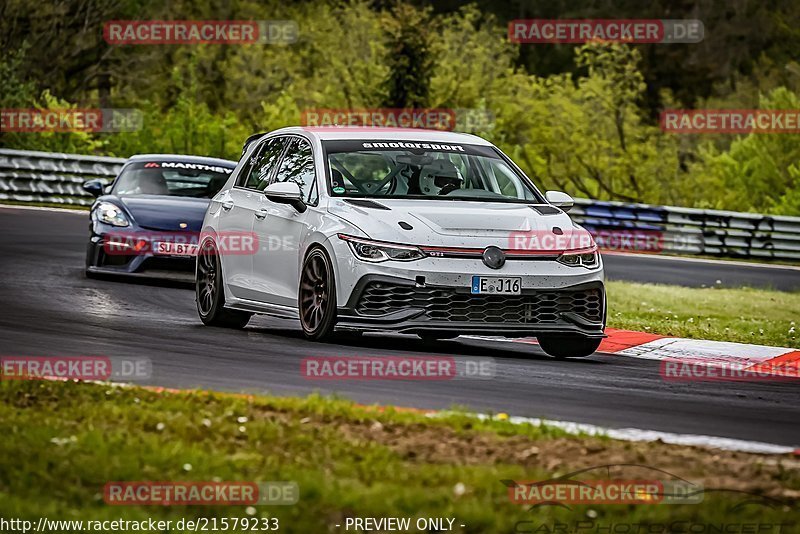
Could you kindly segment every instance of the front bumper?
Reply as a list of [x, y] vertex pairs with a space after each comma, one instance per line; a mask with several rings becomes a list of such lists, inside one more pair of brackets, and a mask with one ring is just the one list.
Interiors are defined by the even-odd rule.
[[[188, 278], [189, 274], [193, 279], [196, 260], [195, 256], [177, 256], [155, 255], [149, 252], [141, 252], [120, 250], [110, 253], [107, 247], [107, 234], [92, 233], [87, 245], [86, 260], [86, 270], [91, 273], [104, 274], [137, 275], [148, 273], [152, 276], [161, 276], [165, 273], [174, 272], [188, 275], [179, 279]], [[140, 232], [130, 232], [137, 239], [149, 239]], [[116, 231], [114, 236], [121, 236], [122, 232]]]
[[377, 274], [367, 274], [359, 280], [346, 304], [337, 310], [337, 326], [346, 329], [371, 330], [388, 330], [405, 333], [491, 334], [511, 337], [545, 335], [574, 335], [593, 338], [603, 337], [606, 312], [605, 291], [601, 279], [558, 288], [524, 288], [521, 295], [471, 295], [469, 287], [431, 284]]

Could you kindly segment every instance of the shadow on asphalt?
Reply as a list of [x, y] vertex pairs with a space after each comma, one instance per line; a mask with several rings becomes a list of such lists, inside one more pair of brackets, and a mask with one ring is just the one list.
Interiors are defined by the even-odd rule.
[[84, 277], [85, 282], [89, 280], [94, 281], [109, 282], [167, 288], [184, 289], [194, 290], [194, 279], [189, 277], [171, 277], [149, 276], [141, 274], [117, 274], [93, 273], [88, 277]]
[[[597, 353], [587, 358], [571, 358], [560, 360], [546, 355], [535, 345], [502, 341], [462, 339], [426, 342], [414, 335], [388, 334], [368, 334], [360, 335], [342, 332], [337, 332], [333, 340], [326, 343], [313, 342], [305, 339], [300, 329], [289, 320], [281, 320], [287, 326], [279, 327], [257, 325], [247, 327], [242, 333], [231, 329], [207, 327], [199, 323], [193, 326], [199, 330], [210, 329], [235, 335], [258, 334], [296, 340], [302, 343], [323, 348], [348, 347], [362, 353], [365, 349], [388, 350], [425, 355], [443, 355], [502, 358], [507, 359], [559, 363], [567, 362], [573, 365], [605, 365], [611, 362], [596, 359]], [[194, 289], [194, 281], [166, 277], [146, 276], [139, 275], [93, 274], [89, 280], [165, 288]]]
[[388, 350], [425, 355], [468, 356], [501, 358], [517, 360], [549, 362], [558, 363], [567, 362], [578, 365], [604, 365], [610, 363], [604, 360], [590, 359], [602, 355], [597, 353], [588, 358], [571, 358], [560, 360], [541, 353], [536, 345], [519, 343], [515, 344], [503, 341], [462, 339], [426, 342], [413, 335], [392, 334], [388, 335], [375, 334], [355, 335], [345, 335], [337, 334], [333, 340], [327, 343], [307, 341], [299, 329], [292, 329], [257, 326], [245, 328], [247, 332], [298, 340], [309, 345], [329, 348], [344, 347], [356, 349], [361, 356], [365, 349]]

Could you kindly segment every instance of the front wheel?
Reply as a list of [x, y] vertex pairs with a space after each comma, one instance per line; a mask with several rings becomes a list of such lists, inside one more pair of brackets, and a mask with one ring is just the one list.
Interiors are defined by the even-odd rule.
[[589, 356], [595, 352], [599, 346], [602, 340], [601, 338], [589, 338], [577, 336], [537, 336], [538, 343], [544, 352], [551, 356], [558, 358], [583, 357]]
[[336, 321], [336, 299], [334, 273], [331, 263], [326, 253], [320, 248], [314, 248], [306, 257], [301, 274], [298, 301], [301, 323], [304, 335], [309, 339], [321, 341], [331, 338]]
[[201, 320], [205, 325], [240, 329], [246, 326], [253, 314], [237, 310], [225, 309], [224, 291], [221, 267], [216, 248], [212, 244], [207, 243], [199, 249], [197, 259], [196, 292], [197, 309]]

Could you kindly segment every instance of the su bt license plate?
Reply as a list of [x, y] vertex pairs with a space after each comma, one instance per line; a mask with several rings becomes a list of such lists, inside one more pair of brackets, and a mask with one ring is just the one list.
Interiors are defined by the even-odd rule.
[[521, 294], [521, 277], [494, 277], [472, 276], [471, 294], [504, 294], [517, 295]]
[[196, 256], [199, 246], [200, 245], [188, 243], [162, 242], [154, 242], [152, 250], [154, 254], [159, 255], [186, 256]]

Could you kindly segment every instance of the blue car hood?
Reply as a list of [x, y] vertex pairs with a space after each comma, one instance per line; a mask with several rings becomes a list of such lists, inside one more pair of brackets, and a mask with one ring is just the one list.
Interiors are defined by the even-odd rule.
[[[173, 196], [145, 195], [120, 196], [121, 202], [134, 218], [134, 222], [139, 226], [150, 229], [166, 231], [200, 231], [206, 210], [211, 199]], [[185, 223], [187, 227], [181, 228], [180, 223]]]

